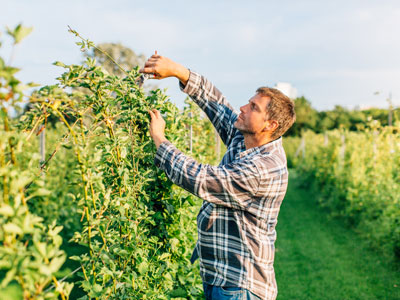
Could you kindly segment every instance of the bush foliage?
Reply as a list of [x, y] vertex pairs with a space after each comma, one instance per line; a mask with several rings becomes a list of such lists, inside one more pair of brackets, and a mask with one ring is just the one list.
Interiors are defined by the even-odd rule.
[[[57, 298], [59, 294], [67, 300], [74, 284], [82, 299], [169, 299], [174, 298], [197, 299], [203, 294], [197, 265], [191, 265], [189, 259], [197, 237], [195, 216], [201, 202], [186, 192], [172, 185], [163, 172], [154, 166], [155, 147], [148, 133], [150, 107], [159, 109], [167, 122], [167, 138], [182, 150], [189, 152], [188, 126], [192, 126], [194, 132], [203, 132], [192, 139], [193, 148], [201, 150], [197, 158], [202, 161], [216, 159], [211, 145], [214, 139], [214, 132], [201, 116], [198, 108], [188, 104], [181, 112], [159, 88], [147, 93], [137, 84], [139, 76], [138, 68], [128, 71], [121, 69], [123, 76], [111, 75], [90, 56], [83, 64], [75, 65], [55, 64], [65, 69], [56, 85], [42, 87], [29, 97], [31, 109], [18, 120], [13, 120], [13, 132], [2, 129], [1, 142], [2, 157], [1, 190], [1, 264], [4, 272], [3, 287], [18, 282], [25, 299]], [[51, 118], [58, 120], [56, 127], [46, 130], [49, 156], [40, 170], [37, 152], [38, 142], [31, 137]], [[60, 270], [65, 260], [67, 265], [79, 264], [78, 277], [61, 282], [58, 278], [66, 274]], [[70, 257], [60, 249], [61, 245], [66, 248], [78, 245], [82, 251]], [[83, 50], [96, 47], [92, 42], [81, 38], [79, 44]], [[10, 120], [5, 112], [2, 119]], [[13, 164], [13, 160], [22, 162]], [[55, 224], [64, 224], [63, 228]]]
[[344, 217], [348, 223], [356, 228], [371, 241], [372, 245], [383, 250], [387, 253], [394, 253], [400, 258], [400, 175], [400, 127], [381, 127], [378, 122], [372, 122], [369, 128], [358, 132], [351, 132], [344, 130], [329, 131], [324, 134], [317, 134], [310, 131], [304, 133], [302, 137], [286, 138], [285, 143], [289, 163], [300, 172], [304, 184], [315, 183], [317, 189], [316, 193], [323, 195], [319, 198], [322, 205], [329, 208], [332, 215]]

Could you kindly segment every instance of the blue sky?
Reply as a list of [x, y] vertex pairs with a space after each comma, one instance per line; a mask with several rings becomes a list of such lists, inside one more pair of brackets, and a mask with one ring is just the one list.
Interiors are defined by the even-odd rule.
[[[82, 0], [58, 1], [0, 0], [2, 11], [0, 22], [1, 29], [14, 26], [21, 22], [26, 26], [34, 26], [34, 31], [16, 49], [13, 65], [23, 68], [18, 77], [24, 81], [33, 81], [43, 84], [52, 84], [63, 70], [51, 64], [57, 60], [66, 63], [79, 63], [83, 57], [75, 43], [77, 39], [66, 31], [68, 25], [96, 43], [109, 42], [119, 42], [131, 48], [136, 52], [150, 56], [155, 50], [208, 77], [226, 96], [236, 109], [248, 101], [258, 86], [273, 86], [278, 82], [289, 82], [319, 110], [332, 109], [336, 104], [351, 108], [358, 106], [387, 106], [386, 98], [390, 92], [396, 106], [400, 106], [400, 1], [354, 1], [350, 0], [322, 1], [192, 1], [124, 1]], [[180, 105], [185, 97], [180, 91], [176, 79], [167, 79], [158, 83], [160, 87], [167, 88], [172, 101]], [[0, 55], [8, 59], [10, 50], [7, 46], [8, 38], [2, 34], [3, 46], [0, 50]]]

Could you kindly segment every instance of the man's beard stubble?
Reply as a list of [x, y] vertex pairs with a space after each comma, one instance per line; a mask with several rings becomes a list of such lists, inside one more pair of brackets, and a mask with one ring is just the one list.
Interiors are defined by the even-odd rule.
[[235, 124], [234, 122], [234, 127], [240, 131], [243, 135], [244, 136], [252, 136], [256, 133], [255, 132], [248, 129], [239, 125], [238, 127], [238, 120], [236, 120]]

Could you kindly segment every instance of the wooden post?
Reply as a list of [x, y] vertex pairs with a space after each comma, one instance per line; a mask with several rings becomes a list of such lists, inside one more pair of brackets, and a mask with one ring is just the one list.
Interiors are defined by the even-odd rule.
[[[45, 158], [45, 128], [42, 127], [45, 125], [42, 125], [39, 130], [41, 130], [40, 137], [40, 150], [41, 160], [39, 166], [40, 169], [43, 163], [44, 163], [46, 159]], [[45, 173], [43, 170], [41, 173], [43, 180], [45, 179]]]
[[346, 139], [344, 134], [341, 135], [341, 140], [342, 144], [339, 151], [339, 167], [343, 169], [345, 157], [346, 143]]
[[392, 126], [393, 112], [392, 95], [392, 94], [390, 91], [389, 96], [387, 100], [389, 104], [389, 108], [388, 121], [388, 126]]
[[305, 138], [306, 137], [302, 136], [301, 142], [298, 148], [295, 153], [295, 157], [299, 157], [297, 156], [300, 154], [300, 150], [302, 153], [303, 160], [305, 157], [305, 149], [306, 143]]
[[190, 126], [190, 131], [189, 146], [190, 151], [192, 154], [192, 145], [193, 133], [192, 118], [192, 113], [190, 110], [189, 114], [189, 118], [191, 119], [190, 123], [191, 121]]
[[216, 145], [215, 143], [216, 156], [218, 161], [219, 162], [221, 155], [221, 140], [218, 133], [216, 129], [214, 127], [215, 139]]

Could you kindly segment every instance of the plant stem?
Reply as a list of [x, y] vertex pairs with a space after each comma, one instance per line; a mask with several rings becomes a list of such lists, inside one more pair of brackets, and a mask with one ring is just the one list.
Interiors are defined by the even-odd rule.
[[108, 53], [96, 46], [95, 45], [95, 44], [91, 42], [87, 39], [84, 39], [79, 33], [72, 29], [70, 28], [72, 27], [68, 26], [70, 32], [74, 34], [78, 37], [84, 42], [89, 46], [87, 47], [92, 47], [94, 48], [108, 57], [126, 76], [130, 76], [129, 75], [124, 68], [121, 67]]
[[[52, 278], [52, 279], [57, 289], [59, 286], [59, 284], [57, 280], [53, 275]], [[66, 300], [66, 299], [64, 294], [61, 290], [60, 293], [62, 300]]]
[[[8, 204], [9, 204], [9, 196], [8, 177], [6, 171], [5, 174], [1, 177], [3, 177], [3, 198], [5, 203]], [[6, 165], [5, 154], [5, 148], [2, 147], [0, 153], [0, 165], [3, 169]]]
[[[6, 132], [10, 132], [8, 116], [8, 113], [5, 107], [2, 107], [2, 109], [4, 116], [4, 127]], [[12, 139], [10, 138], [8, 139], [9, 143], [11, 159], [11, 163], [14, 165], [16, 165], [16, 159], [14, 151], [14, 148], [12, 143]]]
[[[91, 245], [91, 228], [90, 224], [89, 207], [88, 203], [87, 184], [87, 180], [85, 179], [83, 165], [79, 151], [75, 148], [75, 153], [77, 157], [80, 167], [82, 181], [83, 183], [84, 195], [86, 206], [86, 217], [88, 224], [88, 246], [90, 250], [90, 252], [91, 258], [94, 254]], [[60, 111], [56, 110], [57, 114], [58, 114], [65, 125], [66, 125], [74, 139], [74, 143], [76, 147], [78, 146], [78, 142], [77, 137], [73, 129], [66, 120], [62, 113]]]

